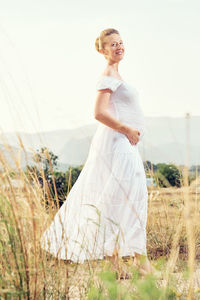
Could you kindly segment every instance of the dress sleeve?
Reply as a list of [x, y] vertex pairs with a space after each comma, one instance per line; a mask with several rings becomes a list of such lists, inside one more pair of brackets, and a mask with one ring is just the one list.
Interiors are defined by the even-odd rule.
[[105, 89], [111, 89], [113, 92], [116, 91], [116, 90], [122, 82], [123, 81], [121, 81], [116, 78], [109, 76], [104, 76], [98, 80], [96, 85], [96, 89], [98, 90]]

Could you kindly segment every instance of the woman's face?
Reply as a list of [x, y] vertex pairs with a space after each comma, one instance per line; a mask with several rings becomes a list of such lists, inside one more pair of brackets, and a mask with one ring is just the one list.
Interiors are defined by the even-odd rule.
[[105, 56], [107, 60], [110, 60], [118, 62], [119, 61], [123, 58], [125, 49], [124, 48], [123, 42], [119, 34], [112, 34], [109, 36], [105, 37], [104, 43], [105, 41], [104, 48], [102, 51], [102, 52]]

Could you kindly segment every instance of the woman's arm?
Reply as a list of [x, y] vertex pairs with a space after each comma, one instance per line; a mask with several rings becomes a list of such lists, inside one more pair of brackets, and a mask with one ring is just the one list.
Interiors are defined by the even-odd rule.
[[94, 117], [99, 121], [117, 131], [125, 135], [129, 133], [130, 127], [127, 126], [111, 116], [111, 114], [107, 111], [110, 99], [110, 96], [112, 91], [109, 89], [103, 89], [105, 90], [98, 91], [94, 111]]
[[109, 89], [104, 89], [100, 91], [98, 91], [94, 111], [95, 120], [96, 119], [104, 124], [117, 131], [123, 134], [128, 138], [130, 143], [134, 145], [136, 145], [139, 140], [139, 137], [140, 133], [138, 130], [128, 126], [122, 123], [116, 119], [112, 117], [112, 116], [108, 111], [107, 112], [110, 99], [110, 95], [113, 91]]

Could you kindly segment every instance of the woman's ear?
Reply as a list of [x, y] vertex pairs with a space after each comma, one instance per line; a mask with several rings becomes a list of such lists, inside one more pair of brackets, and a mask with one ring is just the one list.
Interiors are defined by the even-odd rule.
[[99, 52], [103, 54], [104, 54], [104, 49], [99, 49]]

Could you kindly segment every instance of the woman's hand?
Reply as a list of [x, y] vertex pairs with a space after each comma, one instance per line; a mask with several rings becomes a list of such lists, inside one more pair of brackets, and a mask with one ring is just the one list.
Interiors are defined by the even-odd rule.
[[138, 143], [139, 139], [140, 133], [137, 129], [131, 128], [129, 128], [127, 133], [125, 134], [129, 140], [129, 141], [132, 145], [136, 145]]

